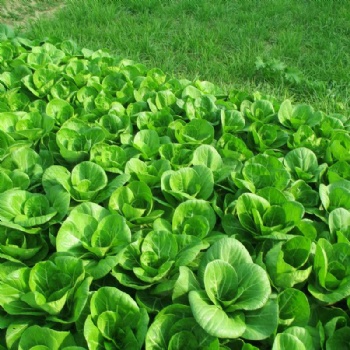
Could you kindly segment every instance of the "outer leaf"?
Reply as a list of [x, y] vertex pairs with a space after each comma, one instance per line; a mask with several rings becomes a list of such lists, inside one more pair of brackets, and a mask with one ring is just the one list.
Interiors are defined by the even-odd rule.
[[177, 131], [176, 136], [177, 140], [182, 144], [211, 144], [214, 138], [214, 129], [212, 125], [207, 121], [203, 119], [192, 119], [189, 123], [185, 125]]
[[174, 323], [175, 320], [177, 320], [177, 317], [169, 315], [159, 315], [156, 321], [152, 323], [147, 334], [146, 341], [146, 349], [153, 350], [159, 350], [166, 349], [169, 339], [170, 333], [169, 335], [169, 330]]
[[345, 349], [349, 344], [350, 342], [350, 327], [344, 327], [334, 332], [334, 334], [327, 340], [326, 345], [326, 349], [329, 350]]
[[174, 286], [172, 297], [173, 301], [177, 302], [180, 301], [184, 301], [183, 304], [187, 303], [188, 301], [187, 295], [190, 291], [195, 290], [200, 290], [200, 286], [193, 272], [186, 266], [180, 266], [179, 269], [179, 276]]
[[149, 159], [154, 156], [158, 152], [160, 144], [159, 136], [158, 135], [156, 131], [152, 130], [141, 130], [135, 135], [134, 142], [134, 147], [140, 151], [143, 155], [145, 159]]
[[173, 336], [170, 340], [168, 349], [171, 350], [180, 350], [184, 348], [185, 346], [187, 349], [191, 349], [195, 350], [198, 349], [198, 343], [195, 337], [190, 331], [184, 331], [186, 330], [183, 331], [178, 333]]
[[50, 101], [46, 107], [46, 113], [51, 117], [55, 118], [57, 124], [62, 124], [66, 121], [72, 117], [73, 117], [74, 111], [73, 107], [66, 101], [61, 99], [56, 98], [51, 100]]
[[317, 181], [326, 169], [326, 164], [319, 166], [318, 163], [317, 158], [314, 152], [309, 149], [304, 147], [300, 147], [289, 152], [285, 157], [284, 162], [287, 168], [295, 179], [301, 179], [307, 182], [313, 182]]
[[219, 259], [232, 265], [238, 273], [239, 266], [246, 263], [253, 263], [252, 259], [249, 253], [242, 243], [237, 240], [233, 238], [223, 238], [213, 244], [208, 250], [203, 257], [200, 264], [198, 272], [198, 275], [202, 281], [204, 277], [204, 272], [207, 265], [209, 262]]
[[301, 340], [300, 340], [296, 337], [290, 334], [287, 334], [283, 333], [281, 334], [277, 334], [273, 344], [272, 350], [282, 350], [286, 349], [295, 350], [307, 350], [307, 349], [304, 345]]
[[75, 345], [73, 338], [68, 331], [64, 332], [56, 331], [48, 328], [36, 326], [31, 326], [24, 331], [22, 335], [20, 340], [18, 350], [33, 349], [39, 349], [39, 346], [43, 347], [43, 349], [58, 350], [65, 348], [70, 345]]
[[236, 206], [237, 214], [241, 223], [243, 227], [252, 232], [256, 233], [258, 229], [262, 226], [262, 222], [260, 222], [257, 215], [258, 213], [261, 217], [264, 213], [270, 206], [269, 202], [265, 199], [261, 197], [254, 194], [249, 193], [245, 193], [238, 198]]
[[334, 234], [338, 231], [341, 231], [346, 232], [350, 226], [350, 211], [343, 208], [338, 208], [329, 213], [329, 227], [332, 234]]
[[310, 308], [308, 300], [305, 294], [299, 290], [291, 288], [288, 288], [278, 295], [279, 313], [279, 324], [287, 326], [306, 326], [309, 320], [310, 314]]
[[187, 222], [196, 217], [197, 217], [201, 220], [206, 219], [208, 224], [208, 233], [213, 229], [216, 221], [216, 216], [214, 211], [208, 202], [201, 200], [188, 200], [182, 203], [175, 209], [173, 217], [172, 226], [174, 232], [182, 233], [185, 227]]
[[267, 302], [268, 298], [271, 293], [271, 288], [268, 276], [265, 270], [256, 264], [248, 263], [239, 265], [236, 269], [238, 280], [238, 285], [239, 289], [237, 294], [238, 294], [234, 304], [230, 306], [229, 310], [253, 310], [260, 309]]
[[91, 200], [96, 193], [106, 187], [108, 181], [107, 176], [103, 168], [92, 162], [86, 161], [80, 163], [74, 167], [71, 174], [72, 194], [73, 198], [77, 200]]
[[91, 315], [89, 315], [86, 320], [84, 326], [84, 336], [87, 342], [89, 350], [104, 350], [103, 341], [103, 337], [102, 335], [92, 321], [92, 319]]
[[220, 155], [214, 147], [210, 145], [199, 145], [201, 146], [197, 147], [193, 153], [193, 157], [192, 162], [193, 165], [204, 165], [209, 168], [213, 171], [217, 171], [218, 170], [222, 167], [223, 163], [223, 162]]
[[211, 304], [209, 299], [206, 296], [205, 292], [197, 291], [191, 291], [189, 294], [189, 298], [191, 309], [195, 319], [206, 332], [213, 336], [221, 338], [229, 338], [234, 339], [243, 335], [246, 328], [243, 313], [237, 312], [230, 314], [225, 313], [221, 308]]
[[311, 294], [320, 301], [330, 304], [334, 303], [346, 298], [350, 295], [350, 278], [348, 270], [344, 267], [349, 265], [349, 244], [345, 243], [338, 243], [333, 245], [323, 238], [320, 238], [316, 247], [316, 251], [314, 261], [313, 279], [309, 281], [308, 289]]
[[245, 180], [251, 182], [256, 190], [269, 186], [273, 186], [278, 189], [283, 190], [288, 184], [290, 180], [290, 175], [279, 160], [274, 157], [265, 154], [261, 154], [249, 159], [245, 164], [242, 173]]
[[260, 340], [265, 339], [269, 337], [276, 331], [278, 323], [278, 305], [276, 299], [269, 299], [265, 305], [260, 309], [252, 311], [245, 312], [245, 319], [246, 329], [242, 336], [244, 338], [250, 340]]

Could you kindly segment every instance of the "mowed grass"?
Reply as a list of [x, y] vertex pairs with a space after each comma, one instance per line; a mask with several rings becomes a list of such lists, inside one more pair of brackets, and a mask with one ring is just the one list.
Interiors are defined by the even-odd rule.
[[[122, 0], [67, 0], [66, 5], [51, 18], [42, 17], [27, 27], [28, 35], [36, 38], [50, 36], [75, 40], [81, 46], [93, 49], [106, 48], [119, 56], [141, 62], [150, 67], [157, 67], [170, 74], [182, 77], [212, 81], [227, 90], [238, 89], [250, 92], [258, 90], [263, 93], [273, 95], [280, 99], [291, 98], [296, 102], [307, 102], [324, 111], [348, 113], [350, 93], [350, 7], [348, 1], [324, 0], [215, 0]], [[295, 72], [295, 78], [287, 79], [286, 72]], [[257, 71], [256, 62], [259, 57], [261, 69]]]

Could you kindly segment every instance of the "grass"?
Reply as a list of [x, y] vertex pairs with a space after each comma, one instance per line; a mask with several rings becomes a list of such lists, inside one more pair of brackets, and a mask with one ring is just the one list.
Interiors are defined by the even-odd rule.
[[[251, 92], [256, 90], [273, 95], [280, 99], [291, 98], [299, 102], [307, 102], [324, 111], [348, 113], [350, 90], [350, 47], [348, 43], [350, 32], [350, 8], [347, 1], [335, 0], [247, 0], [243, 1], [221, 0], [214, 2], [210, 0], [66, 0], [66, 5], [51, 18], [42, 17], [29, 23], [25, 29], [31, 37], [53, 36], [73, 39], [81, 46], [93, 49], [106, 48], [120, 56], [142, 62], [151, 67], [158, 67], [170, 74], [191, 79], [197, 78], [214, 82], [227, 90], [240, 89]], [[41, 0], [45, 3], [57, 5], [57, 0]], [[261, 66], [257, 70], [256, 63], [258, 58]]]

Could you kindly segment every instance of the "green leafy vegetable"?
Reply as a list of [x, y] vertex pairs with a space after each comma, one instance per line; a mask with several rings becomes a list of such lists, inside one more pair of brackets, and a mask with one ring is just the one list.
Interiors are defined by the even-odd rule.
[[218, 241], [211, 246], [202, 258], [198, 273], [201, 282], [204, 286], [204, 290], [194, 290], [189, 292], [189, 301], [195, 319], [210, 335], [222, 338], [237, 338], [242, 336], [248, 339], [257, 340], [267, 338], [274, 330], [277, 325], [277, 310], [276, 303], [268, 301], [271, 291], [271, 287], [266, 272], [259, 266], [254, 264], [246, 248], [238, 241], [232, 238], [225, 238]]
[[74, 208], [61, 226], [57, 234], [56, 241], [57, 252], [68, 252], [83, 260], [85, 265], [85, 270], [96, 279], [103, 277], [115, 266], [118, 261], [118, 255], [131, 241], [131, 234], [124, 218], [118, 214], [111, 214], [108, 210], [93, 203], [87, 202]]
[[180, 349], [184, 348], [196, 350], [199, 349], [218, 349], [219, 345], [218, 339], [209, 335], [197, 324], [192, 315], [190, 307], [179, 304], [174, 304], [165, 308], [157, 315], [155, 320], [150, 327], [147, 333], [146, 340], [146, 349]]
[[141, 349], [143, 343], [146, 335], [148, 322], [149, 318], [144, 309], [140, 309], [132, 298], [127, 294], [113, 287], [101, 287], [98, 291], [94, 293], [91, 299], [90, 306], [91, 313], [86, 319], [84, 326], [84, 334], [89, 349], [94, 349], [105, 348], [116, 349], [121, 346], [124, 349]]
[[350, 296], [350, 288], [349, 265], [348, 260], [350, 255], [349, 246], [347, 243], [337, 243], [333, 245], [323, 238], [320, 238], [317, 244], [315, 253], [313, 275], [308, 285], [308, 288], [311, 294], [317, 299], [328, 304], [332, 304]]
[[308, 262], [311, 251], [311, 240], [302, 236], [296, 236], [285, 242], [276, 244], [266, 255], [266, 268], [273, 282], [277, 287], [286, 288], [292, 287], [307, 280], [311, 272], [312, 268]]

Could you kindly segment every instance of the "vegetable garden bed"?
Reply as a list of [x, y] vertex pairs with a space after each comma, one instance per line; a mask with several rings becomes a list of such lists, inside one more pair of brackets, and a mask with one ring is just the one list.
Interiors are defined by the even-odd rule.
[[9, 27], [0, 27], [0, 349], [125, 349], [208, 349], [345, 349], [350, 343], [349, 311], [350, 299], [350, 142], [348, 118], [338, 114], [327, 115], [307, 105], [294, 105], [288, 100], [281, 102], [260, 94], [248, 95], [235, 90], [227, 94], [209, 82], [173, 79], [158, 69], [148, 69], [143, 65], [113, 56], [106, 52], [80, 49], [71, 41], [33, 41], [17, 36]]

